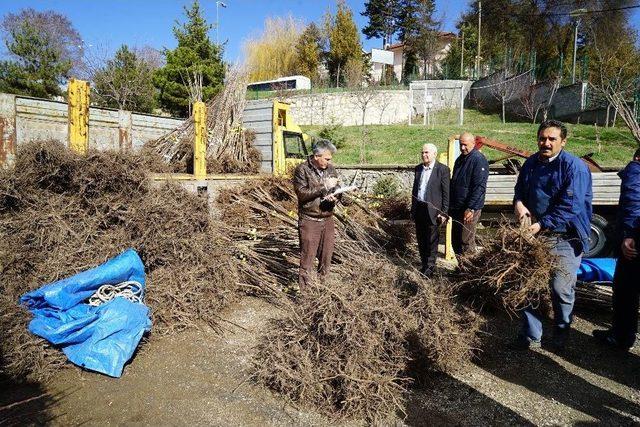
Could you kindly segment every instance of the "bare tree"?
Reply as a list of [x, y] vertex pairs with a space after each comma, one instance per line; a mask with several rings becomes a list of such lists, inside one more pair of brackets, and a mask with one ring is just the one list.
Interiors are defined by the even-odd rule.
[[637, 37], [635, 32], [631, 29], [618, 39], [618, 43], [612, 45], [608, 42], [606, 34], [591, 32], [591, 50], [593, 57], [591, 62], [592, 74], [590, 81], [591, 87], [598, 93], [604, 96], [608, 102], [620, 116], [638, 143], [640, 143], [640, 128], [631, 100], [637, 89], [636, 79], [640, 72], [640, 54], [636, 46]]
[[501, 104], [502, 118], [502, 122], [506, 124], [506, 104], [511, 100], [527, 89], [531, 84], [531, 71], [514, 76], [509, 76], [507, 68], [500, 72], [500, 79], [495, 83], [488, 87], [489, 91], [494, 98], [498, 100]]
[[560, 78], [555, 78], [550, 81], [535, 85], [530, 85], [523, 89], [521, 96], [519, 98], [522, 108], [522, 115], [535, 123], [540, 112], [542, 109], [543, 115], [543, 120], [546, 120], [548, 113], [554, 97], [560, 85]]

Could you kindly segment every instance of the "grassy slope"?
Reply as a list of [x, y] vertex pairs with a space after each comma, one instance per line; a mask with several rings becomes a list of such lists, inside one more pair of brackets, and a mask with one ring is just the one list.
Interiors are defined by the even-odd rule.
[[[461, 127], [456, 124], [438, 124], [428, 129], [421, 125], [410, 126], [406, 125], [372, 125], [367, 127], [369, 133], [366, 151], [367, 164], [414, 164], [418, 162], [422, 143], [429, 142], [436, 144], [441, 151], [445, 149], [449, 136], [466, 130], [478, 135], [489, 137], [519, 148], [533, 151], [537, 150], [535, 137], [537, 125], [519, 122], [502, 124], [498, 115], [485, 115], [473, 110], [465, 110], [465, 124]], [[616, 167], [624, 166], [630, 159], [637, 145], [627, 128], [620, 125], [614, 128], [599, 128], [601, 147], [596, 143], [596, 134], [594, 125], [569, 125], [569, 136], [567, 144], [568, 151], [578, 155], [594, 152], [594, 159], [603, 166]], [[364, 131], [361, 126], [342, 127], [339, 132], [347, 138], [347, 145], [335, 155], [335, 164], [359, 164], [360, 146]], [[502, 153], [489, 149], [483, 149], [483, 153], [490, 159], [500, 158]], [[322, 126], [302, 126], [305, 132], [316, 135]], [[440, 122], [454, 123], [456, 118], [452, 115], [440, 118]]]

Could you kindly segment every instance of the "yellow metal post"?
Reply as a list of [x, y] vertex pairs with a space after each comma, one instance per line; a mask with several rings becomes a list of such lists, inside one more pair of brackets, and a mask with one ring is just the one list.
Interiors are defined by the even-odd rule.
[[194, 104], [193, 112], [194, 111], [195, 138], [194, 143], [194, 176], [199, 179], [204, 179], [207, 173], [206, 166], [206, 107], [204, 102], [199, 101]]
[[89, 116], [89, 82], [75, 79], [70, 79], [68, 87], [68, 122], [69, 148], [75, 152], [81, 154], [86, 154], [88, 150]]
[[282, 176], [286, 174], [286, 166], [283, 135], [281, 130], [287, 126], [288, 104], [282, 103], [274, 100], [273, 109], [273, 127], [272, 125], [273, 133], [273, 173], [277, 176]]
[[[440, 161], [445, 164], [449, 167], [451, 173], [453, 172], [453, 168], [455, 161], [455, 145], [457, 140], [455, 137], [451, 137], [448, 142], [447, 153], [442, 153], [440, 157]], [[445, 234], [445, 260], [455, 260], [455, 254], [452, 245], [452, 220], [450, 217], [447, 222]]]

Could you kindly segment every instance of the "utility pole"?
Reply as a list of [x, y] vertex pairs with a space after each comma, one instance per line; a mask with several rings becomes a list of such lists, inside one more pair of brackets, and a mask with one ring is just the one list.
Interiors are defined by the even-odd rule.
[[225, 3], [221, 1], [216, 1], [216, 45], [219, 46], [219, 6], [222, 6], [223, 8], [227, 7]]
[[478, 0], [478, 41], [476, 61], [476, 78], [479, 79], [480, 77], [480, 66], [481, 44], [481, 28], [482, 6], [482, 2]]
[[573, 62], [572, 67], [572, 84], [575, 84], [576, 68], [577, 45], [578, 33], [578, 29], [580, 22], [580, 16], [588, 11], [584, 8], [582, 9], [577, 9], [570, 12], [570, 16], [575, 19], [574, 36]]
[[460, 76], [462, 79], [464, 72], [464, 29], [462, 29], [461, 32], [461, 39], [462, 37], [461, 44], [461, 53], [460, 72]]

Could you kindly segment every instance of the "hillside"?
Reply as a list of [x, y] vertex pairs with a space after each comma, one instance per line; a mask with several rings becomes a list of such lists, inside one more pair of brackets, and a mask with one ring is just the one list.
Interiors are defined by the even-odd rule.
[[[430, 129], [420, 125], [375, 125], [365, 126], [368, 132], [366, 148], [366, 158], [368, 164], [416, 164], [419, 160], [419, 154], [422, 144], [428, 142], [436, 144], [439, 150], [445, 150], [449, 136], [466, 130], [475, 134], [492, 138], [518, 148], [532, 151], [536, 150], [536, 136], [537, 125], [520, 122], [502, 124], [498, 115], [486, 115], [473, 110], [465, 110], [465, 124], [461, 127], [456, 124], [437, 124]], [[567, 150], [580, 156], [591, 152], [595, 153], [593, 158], [604, 167], [622, 167], [629, 161], [637, 145], [628, 129], [620, 124], [613, 128], [597, 128], [601, 144], [597, 144], [596, 127], [592, 125], [568, 125], [569, 131]], [[337, 134], [346, 138], [346, 146], [340, 149], [335, 157], [335, 164], [359, 164], [360, 146], [363, 136], [363, 126], [339, 127]], [[484, 149], [483, 153], [490, 159], [502, 158], [502, 153], [489, 149]], [[317, 135], [323, 126], [303, 126], [303, 130], [312, 135]]]

